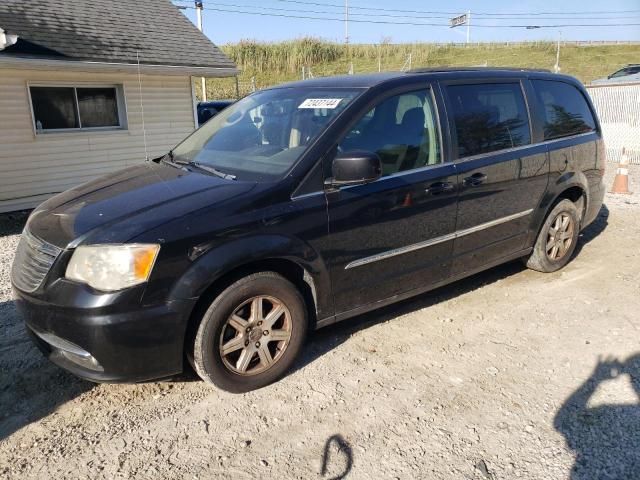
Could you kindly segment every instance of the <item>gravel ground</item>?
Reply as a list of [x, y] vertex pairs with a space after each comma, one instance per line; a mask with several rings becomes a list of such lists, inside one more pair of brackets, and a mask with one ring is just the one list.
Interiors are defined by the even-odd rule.
[[188, 375], [176, 381], [130, 385], [94, 385], [71, 376], [45, 361], [26, 339], [10, 296], [8, 270], [25, 216], [0, 219], [0, 478], [293, 478], [506, 479], [640, 479], [640, 248], [640, 195], [620, 197], [609, 196], [598, 220], [583, 233], [576, 258], [561, 272], [542, 274], [524, 269], [517, 261], [410, 300], [312, 334], [305, 353], [293, 372], [277, 384], [243, 395], [232, 395], [210, 388]]

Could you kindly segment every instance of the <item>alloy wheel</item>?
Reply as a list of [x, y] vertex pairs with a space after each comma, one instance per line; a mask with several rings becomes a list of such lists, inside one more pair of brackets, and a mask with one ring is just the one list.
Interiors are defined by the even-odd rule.
[[263, 372], [272, 366], [281, 358], [291, 339], [292, 329], [292, 323], [290, 311], [283, 302], [271, 296], [256, 296], [245, 301], [237, 307], [229, 317], [222, 329], [219, 342], [219, 348], [220, 356], [226, 368], [232, 372], [241, 375], [255, 375]]
[[551, 261], [558, 261], [564, 257], [570, 249], [573, 241], [574, 231], [574, 222], [571, 216], [565, 212], [561, 212], [556, 217], [549, 228], [547, 236], [547, 241], [545, 250], [548, 257]]

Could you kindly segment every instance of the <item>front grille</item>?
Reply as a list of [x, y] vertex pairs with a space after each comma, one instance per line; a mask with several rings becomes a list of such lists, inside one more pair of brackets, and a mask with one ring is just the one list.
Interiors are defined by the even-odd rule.
[[39, 288], [54, 262], [62, 250], [34, 236], [26, 228], [22, 234], [15, 256], [11, 273], [11, 277], [14, 285], [20, 290], [28, 293], [33, 292]]

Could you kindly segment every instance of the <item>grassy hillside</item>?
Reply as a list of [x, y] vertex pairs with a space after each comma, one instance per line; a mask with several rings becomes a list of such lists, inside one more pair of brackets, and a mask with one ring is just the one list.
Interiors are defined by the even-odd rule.
[[[352, 61], [355, 73], [376, 72], [380, 66], [383, 71], [396, 71], [408, 66], [408, 59], [411, 54], [411, 68], [437, 66], [506, 66], [553, 69], [556, 61], [556, 44], [551, 42], [506, 45], [486, 43], [466, 46], [423, 44], [352, 45], [348, 50], [345, 45], [309, 38], [276, 43], [261, 43], [248, 41], [222, 46], [223, 50], [235, 61], [242, 71], [239, 79], [241, 95], [247, 94], [252, 89], [252, 81], [259, 89], [287, 81], [301, 79], [303, 66], [316, 77], [347, 73]], [[628, 63], [640, 63], [640, 45], [611, 45], [581, 46], [565, 44], [560, 47], [560, 62], [561, 72], [576, 76], [585, 83], [608, 74]], [[208, 96], [212, 98], [235, 98], [235, 79], [216, 80], [210, 79], [207, 86]]]

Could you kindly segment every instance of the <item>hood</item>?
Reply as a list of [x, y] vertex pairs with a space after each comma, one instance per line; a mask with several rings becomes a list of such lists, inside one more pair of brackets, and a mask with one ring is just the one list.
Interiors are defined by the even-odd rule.
[[174, 218], [204, 207], [214, 205], [246, 193], [255, 187], [255, 183], [229, 180], [160, 163], [147, 162], [141, 165], [125, 169], [79, 186], [55, 196], [43, 203], [33, 213], [28, 222], [28, 228], [35, 235], [61, 248], [73, 247], [83, 243], [121, 243]]

